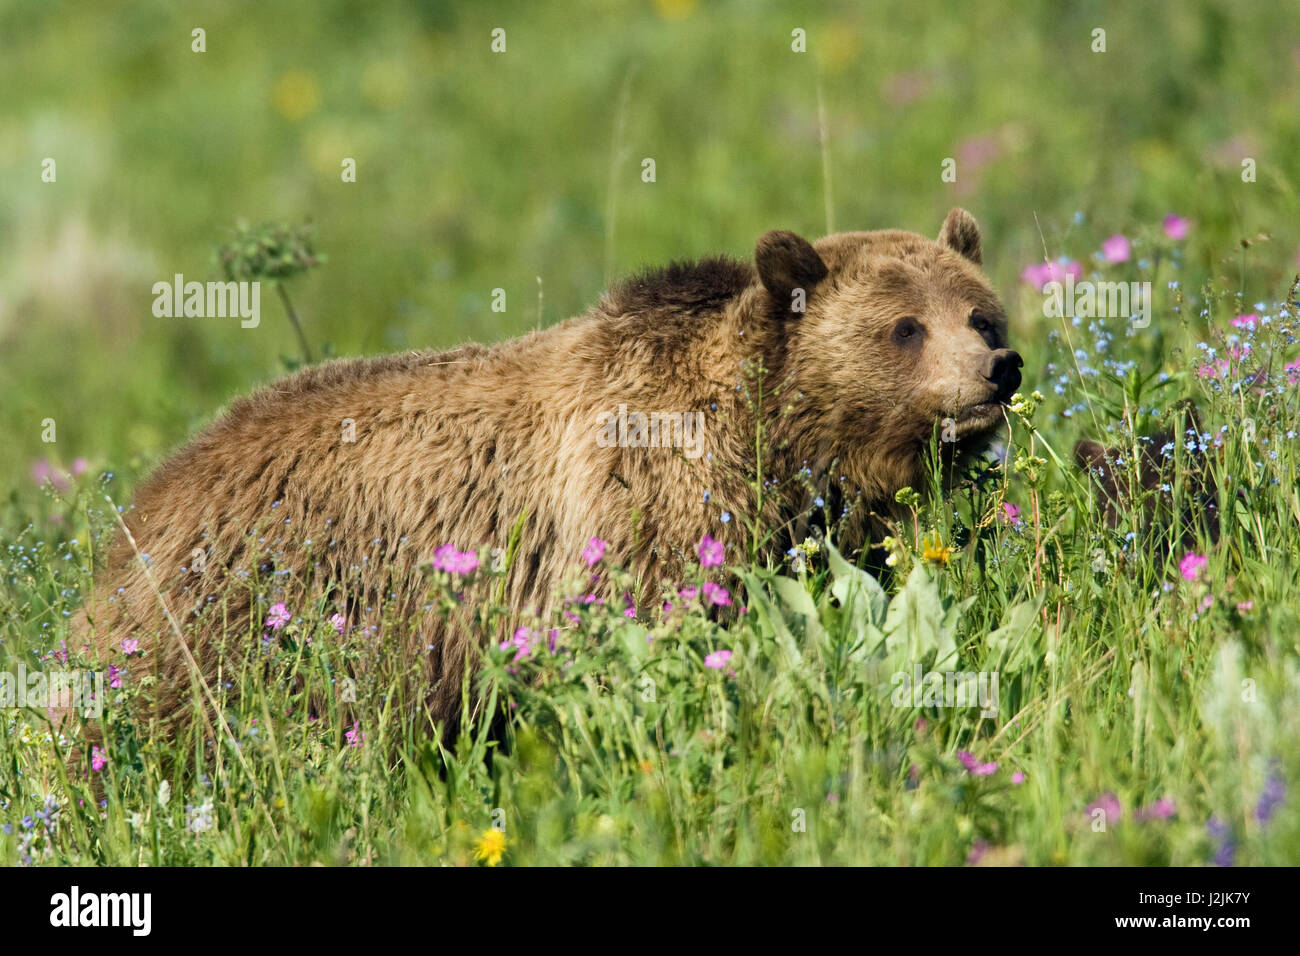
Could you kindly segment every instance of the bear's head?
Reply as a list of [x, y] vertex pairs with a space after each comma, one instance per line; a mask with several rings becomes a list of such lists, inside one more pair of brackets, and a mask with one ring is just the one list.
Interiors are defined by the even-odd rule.
[[789, 231], [770, 231], [757, 243], [756, 264], [772, 319], [780, 325], [781, 366], [801, 396], [794, 438], [807, 458], [836, 459], [871, 492], [886, 495], [915, 479], [921, 451], [936, 433], [955, 453], [981, 447], [1004, 416], [1002, 407], [1021, 384], [1021, 357], [1007, 347], [1007, 317], [1000, 300], [983, 274], [980, 231], [972, 215], [959, 207], [948, 214], [936, 240], [899, 230], [833, 234], [811, 243]]

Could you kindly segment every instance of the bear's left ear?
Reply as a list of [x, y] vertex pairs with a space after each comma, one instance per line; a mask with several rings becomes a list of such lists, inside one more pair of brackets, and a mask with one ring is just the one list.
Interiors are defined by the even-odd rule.
[[[810, 243], [792, 231], [774, 230], [763, 235], [757, 243], [755, 256], [760, 280], [780, 310], [800, 313], [812, 289], [828, 275], [828, 268]], [[802, 290], [802, 295], [796, 295], [797, 290]]]
[[973, 216], [963, 208], [955, 207], [948, 214], [942, 226], [938, 239], [939, 243], [950, 248], [977, 265], [982, 265], [982, 252], [979, 226]]

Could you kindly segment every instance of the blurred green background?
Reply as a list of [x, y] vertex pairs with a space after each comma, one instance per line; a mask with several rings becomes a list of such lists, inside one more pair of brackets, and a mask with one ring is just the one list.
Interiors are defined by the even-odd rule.
[[[1153, 235], [1169, 212], [1195, 220], [1184, 255], [1210, 274], [1242, 281], [1239, 239], [1270, 234], [1253, 248], [1246, 299], [1281, 296], [1296, 266], [1300, 83], [1300, 32], [1288, 3], [1190, 2], [867, 3], [643, 2], [102, 2], [3, 1], [0, 13], [0, 476], [8, 523], [39, 493], [30, 471], [39, 458], [66, 469], [79, 457], [129, 483], [237, 394], [280, 375], [298, 348], [274, 294], [263, 288], [261, 327], [244, 331], [234, 319], [156, 319], [151, 285], [181, 272], [190, 280], [218, 279], [214, 253], [239, 221], [312, 221], [328, 263], [289, 286], [312, 344], [345, 356], [503, 338], [583, 311], [614, 276], [641, 266], [721, 251], [747, 257], [761, 232], [781, 226], [815, 237], [833, 229], [899, 227], [934, 234], [949, 206], [966, 205], [984, 226], [986, 265], [1013, 310], [1013, 343], [1028, 355], [1032, 386], [1041, 303], [1017, 279], [1024, 265], [1066, 252], [1085, 257], [1108, 234]], [[1258, 161], [1258, 182], [1241, 183], [1241, 157]], [[42, 419], [57, 420], [57, 444], [41, 443]], [[957, 183], [940, 181], [943, 158], [957, 159]], [[356, 158], [357, 183], [340, 181], [343, 158]], [[507, 312], [491, 311], [491, 289], [507, 290]], [[41, 182], [43, 158], [57, 160], [57, 182]], [[491, 52], [491, 30], [506, 30], [506, 53]], [[206, 30], [206, 53], [191, 52], [193, 28]], [[793, 29], [806, 30], [807, 53], [792, 52]], [[1092, 53], [1094, 28], [1106, 30], [1106, 53]], [[656, 182], [641, 181], [643, 158], [655, 159]]]

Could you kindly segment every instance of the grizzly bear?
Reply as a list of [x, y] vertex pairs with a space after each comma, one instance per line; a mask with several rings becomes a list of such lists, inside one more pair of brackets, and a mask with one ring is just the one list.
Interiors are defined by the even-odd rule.
[[[591, 538], [608, 541], [609, 557], [636, 573], [638, 608], [649, 609], [706, 533], [725, 544], [729, 559], [739, 558], [744, 528], [788, 529], [810, 510], [814, 494], [860, 516], [890, 505], [897, 490], [920, 479], [926, 450], [940, 430], [951, 454], [969, 453], [987, 439], [1020, 381], [1020, 357], [1008, 348], [1006, 311], [981, 271], [981, 233], [969, 212], [953, 208], [935, 240], [898, 230], [840, 233], [813, 242], [776, 230], [759, 238], [754, 264], [722, 257], [650, 271], [614, 287], [584, 315], [497, 345], [332, 362], [304, 370], [239, 400], [144, 481], [79, 623], [83, 638], [105, 656], [133, 637], [156, 673], [155, 706], [165, 722], [192, 708], [197, 678], [212, 682], [231, 640], [256, 640], [274, 593], [330, 605], [351, 628], [364, 627], [420, 671], [418, 699], [430, 721], [448, 721], [460, 712], [463, 678], [488, 636], [434, 615], [420, 566], [440, 547], [501, 549], [512, 539], [502, 594], [512, 609], [545, 608]], [[803, 475], [804, 498], [763, 492]], [[867, 524], [859, 519], [842, 545], [860, 547]], [[762, 481], [755, 481], [756, 434], [763, 436]], [[275, 551], [270, 572], [260, 549]]]

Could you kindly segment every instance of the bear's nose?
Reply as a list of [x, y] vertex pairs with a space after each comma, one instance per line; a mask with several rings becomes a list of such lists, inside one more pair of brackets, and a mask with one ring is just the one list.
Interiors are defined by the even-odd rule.
[[1023, 365], [1022, 357], [1016, 352], [1008, 349], [1000, 349], [991, 354], [990, 366], [985, 378], [996, 387], [996, 397], [998, 401], [1006, 401], [1021, 385], [1021, 375], [1019, 370]]

